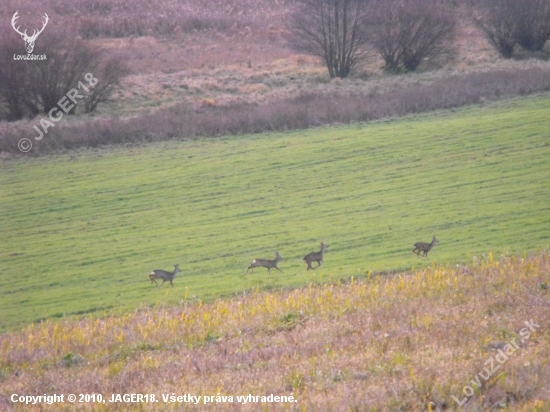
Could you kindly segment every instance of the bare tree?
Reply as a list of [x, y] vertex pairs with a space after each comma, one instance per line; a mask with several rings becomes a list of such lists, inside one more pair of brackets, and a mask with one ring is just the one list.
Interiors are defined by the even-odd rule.
[[526, 50], [533, 51], [541, 51], [545, 45], [546, 41], [550, 39], [550, 0], [516, 0], [516, 17], [515, 38], [518, 44]]
[[386, 69], [393, 71], [408, 70], [416, 70], [422, 63], [449, 55], [453, 50], [453, 42], [455, 35], [456, 21], [453, 15], [444, 8], [439, 2], [432, 0], [377, 0], [373, 6], [369, 21], [374, 47], [382, 56], [386, 64]]
[[475, 20], [476, 25], [480, 28], [489, 42], [498, 52], [503, 58], [512, 58], [517, 46], [515, 38], [516, 25], [515, 10], [515, 0], [487, 0], [482, 10], [482, 16], [477, 17]]
[[[76, 87], [79, 81], [83, 81], [84, 75], [89, 72], [95, 73], [101, 53], [100, 50], [91, 46], [80, 38], [69, 34], [71, 30], [64, 30], [56, 31], [52, 30], [45, 36], [42, 43], [41, 52], [47, 55], [48, 60], [40, 61], [35, 66], [35, 87], [37, 103], [43, 111], [47, 112], [58, 104], [58, 103], [69, 90]], [[74, 113], [76, 106], [69, 112]]]
[[[89, 87], [89, 94], [85, 96], [83, 103], [85, 112], [94, 111], [98, 104], [109, 99], [121, 76], [127, 74], [127, 69], [122, 59], [116, 56], [108, 55], [84, 41], [79, 37], [75, 37], [71, 28], [56, 30], [45, 31], [37, 40], [37, 48], [40, 54], [46, 55], [47, 59], [30, 61], [12, 59], [15, 54], [20, 54], [22, 45], [13, 39], [18, 35], [12, 30], [3, 29], [0, 38], [0, 116], [10, 121], [18, 120], [26, 116], [33, 117], [42, 112], [49, 112], [73, 88], [77, 88], [80, 81], [88, 89], [85, 76], [88, 72], [98, 79], [96, 87]], [[78, 106], [74, 105], [68, 113], [73, 114]], [[83, 88], [78, 88], [83, 94]]]
[[397, 1], [390, 0], [386, 3], [378, 0], [373, 6], [369, 21], [369, 26], [373, 32], [372, 39], [375, 48], [380, 54], [384, 60], [386, 69], [393, 71], [398, 71], [401, 63], [401, 34], [399, 24], [400, 24], [401, 6]]
[[337, 77], [344, 78], [360, 63], [372, 55], [365, 28], [366, 13], [368, 0], [299, 0], [299, 6], [292, 19], [292, 35], [290, 39], [290, 43], [294, 49], [321, 58], [326, 65], [331, 78]]
[[483, 32], [490, 43], [499, 53], [503, 58], [512, 58], [520, 46], [527, 51], [541, 51], [546, 43], [550, 38], [550, 0], [485, 0], [480, 8], [481, 14], [476, 20], [476, 24]]
[[111, 56], [99, 65], [97, 73], [98, 82], [84, 99], [84, 111], [87, 113], [95, 111], [99, 103], [108, 101], [111, 97], [115, 89], [120, 84], [120, 78], [124, 76], [128, 73], [128, 68], [123, 59], [122, 56]]

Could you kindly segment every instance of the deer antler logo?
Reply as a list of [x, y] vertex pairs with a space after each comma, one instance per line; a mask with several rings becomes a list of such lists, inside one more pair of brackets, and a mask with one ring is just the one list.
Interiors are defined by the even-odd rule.
[[26, 29], [23, 33], [19, 30], [19, 26], [16, 27], [16, 21], [18, 18], [18, 11], [16, 11], [12, 18], [11, 24], [13, 28], [17, 33], [21, 35], [21, 36], [25, 42], [25, 47], [28, 54], [32, 53], [34, 48], [35, 42], [39, 34], [43, 31], [47, 24], [49, 20], [48, 14], [44, 13], [44, 20], [42, 28], [39, 30], [34, 30], [32, 36], [27, 36]]

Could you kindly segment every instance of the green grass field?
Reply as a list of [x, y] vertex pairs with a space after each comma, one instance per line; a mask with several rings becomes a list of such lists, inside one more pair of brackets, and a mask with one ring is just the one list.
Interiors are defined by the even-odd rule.
[[[0, 163], [0, 330], [14, 329], [39, 319], [134, 308], [142, 305], [183, 301], [186, 294], [206, 300], [253, 288], [293, 287], [314, 281], [363, 275], [369, 271], [403, 270], [435, 263], [467, 263], [484, 253], [520, 253], [545, 247], [550, 241], [550, 96], [546, 94], [489, 105], [379, 122], [285, 133], [88, 150], [51, 157], [16, 159]], [[272, 258], [276, 249], [283, 255], [282, 273], [260, 269], [242, 276], [252, 258]], [[182, 269], [172, 288], [166, 284], [159, 289], [149, 283], [148, 273], [153, 269], [171, 270], [176, 262]], [[306, 272], [302, 256], [317, 249], [322, 239], [330, 246], [320, 270]], [[434, 233], [441, 242], [430, 253], [430, 262], [418, 258], [410, 251], [417, 240], [429, 241]]]

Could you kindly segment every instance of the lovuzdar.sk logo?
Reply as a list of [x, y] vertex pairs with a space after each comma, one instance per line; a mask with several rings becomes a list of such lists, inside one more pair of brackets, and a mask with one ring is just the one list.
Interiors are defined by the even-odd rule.
[[14, 54], [14, 60], [47, 60], [47, 56], [45, 54], [39, 55], [32, 54], [35, 45], [35, 41], [45, 28], [49, 20], [48, 14], [44, 13], [43, 19], [44, 19], [43, 23], [42, 28], [38, 30], [34, 30], [32, 35], [27, 35], [27, 29], [23, 32], [19, 31], [19, 26], [16, 26], [18, 17], [19, 19], [18, 10], [13, 15], [11, 23], [14, 30], [19, 34], [20, 34], [25, 43], [25, 47], [28, 55], [20, 55]]

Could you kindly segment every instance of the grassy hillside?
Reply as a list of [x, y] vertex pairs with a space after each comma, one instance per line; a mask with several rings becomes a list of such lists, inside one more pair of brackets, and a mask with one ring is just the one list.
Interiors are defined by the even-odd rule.
[[[124, 411], [137, 409], [151, 411], [212, 410], [251, 411], [433, 411], [489, 411], [542, 412], [550, 409], [550, 367], [550, 325], [548, 315], [550, 271], [550, 254], [545, 250], [538, 254], [518, 258], [484, 259], [469, 267], [454, 268], [435, 266], [397, 275], [377, 276], [369, 280], [353, 280], [346, 284], [313, 285], [288, 292], [253, 293], [207, 304], [195, 302], [138, 311], [121, 316], [76, 321], [46, 322], [28, 327], [21, 332], [0, 335], [0, 406], [7, 410], [28, 410], [10, 401], [11, 394], [71, 394], [100, 394], [103, 398], [74, 403], [39, 405], [42, 411], [75, 410]], [[111, 394], [154, 394], [155, 400], [148, 403], [110, 402]], [[249, 396], [287, 396], [286, 402], [262, 402], [260, 398], [237, 399]], [[198, 401], [184, 400], [183, 395], [200, 397]], [[170, 401], [171, 394], [182, 397], [180, 401]]]
[[[402, 270], [431, 264], [411, 254], [412, 244], [436, 234], [440, 242], [429, 255], [437, 263], [464, 263], [487, 251], [516, 253], [541, 248], [549, 243], [550, 179], [548, 161], [550, 154], [550, 97], [542, 96], [511, 100], [496, 105], [367, 124], [278, 134], [166, 143], [146, 146], [84, 151], [47, 158], [26, 158], [0, 163], [0, 238], [0, 329], [12, 328], [43, 318], [102, 311], [112, 308], [130, 309], [143, 304], [181, 301], [187, 295], [206, 300], [251, 288], [273, 288], [302, 285], [312, 281], [363, 275], [370, 271]], [[266, 275], [265, 268], [241, 276], [253, 257], [270, 258], [277, 249], [285, 259], [279, 266], [285, 272]], [[148, 273], [155, 268], [171, 269], [176, 262], [182, 269], [174, 288], [149, 285]], [[322, 269], [307, 273], [301, 257], [317, 248], [321, 239], [330, 245]]]

